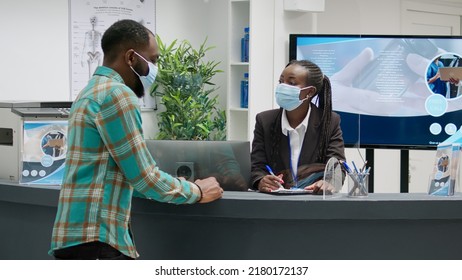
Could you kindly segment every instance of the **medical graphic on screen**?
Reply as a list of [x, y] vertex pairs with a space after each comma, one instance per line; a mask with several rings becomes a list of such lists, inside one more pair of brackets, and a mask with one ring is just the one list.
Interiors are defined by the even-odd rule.
[[316, 63], [331, 80], [333, 96], [333, 109], [341, 115], [342, 120], [341, 124], [346, 146], [433, 149], [439, 143], [446, 139], [460, 128], [462, 123], [462, 101], [459, 89], [462, 85], [458, 62], [462, 52], [462, 37], [457, 37], [346, 35], [290, 34], [290, 59], [307, 59]]

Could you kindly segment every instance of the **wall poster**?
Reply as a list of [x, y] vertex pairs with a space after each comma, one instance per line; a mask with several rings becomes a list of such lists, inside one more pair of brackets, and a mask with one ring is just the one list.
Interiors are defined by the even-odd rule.
[[22, 164], [20, 180], [20, 184], [34, 184], [57, 185], [61, 185], [64, 173], [65, 158], [67, 150], [67, 134], [68, 122], [63, 120], [43, 120], [41, 121], [24, 121], [22, 156]]
[[[71, 94], [70, 99], [74, 101], [80, 91], [85, 87], [97, 66], [102, 65], [103, 59], [103, 55], [101, 47], [101, 38], [106, 29], [115, 22], [122, 19], [130, 19], [135, 20], [141, 23], [155, 34], [155, 0], [69, 0], [70, 56], [70, 72]], [[149, 96], [145, 96], [140, 102], [141, 108], [154, 108], [155, 104], [155, 100]]]

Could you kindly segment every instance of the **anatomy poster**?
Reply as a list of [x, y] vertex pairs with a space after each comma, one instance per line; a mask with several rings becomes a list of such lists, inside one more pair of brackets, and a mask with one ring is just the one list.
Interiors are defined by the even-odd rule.
[[[98, 66], [102, 65], [103, 59], [103, 53], [101, 47], [101, 38], [106, 29], [116, 21], [124, 19], [131, 19], [140, 22], [155, 34], [155, 0], [69, 0], [70, 18], [70, 62], [71, 100], [75, 100], [80, 91], [84, 88]], [[143, 107], [152, 108], [153, 101], [147, 97], [139, 102]]]

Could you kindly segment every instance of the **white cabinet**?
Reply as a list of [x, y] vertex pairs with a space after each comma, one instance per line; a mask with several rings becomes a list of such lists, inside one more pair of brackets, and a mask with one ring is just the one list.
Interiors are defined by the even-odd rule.
[[[241, 89], [240, 90], [241, 81], [244, 77], [244, 73], [249, 73], [249, 62], [241, 62], [241, 39], [244, 35], [244, 28], [249, 26], [250, 22], [249, 18], [250, 6], [250, 1], [248, 0], [241, 1], [231, 0], [229, 3], [229, 17], [228, 55], [228, 67], [227, 72], [228, 76], [227, 97], [227, 136], [228, 140], [246, 140], [249, 138], [248, 131], [248, 125], [249, 109], [240, 107], [241, 103], [240, 97]], [[251, 94], [249, 90], [249, 95]]]
[[[274, 52], [274, 33], [273, 29], [274, 21], [274, 1], [270, 0], [229, 0], [228, 7], [229, 12], [228, 23], [228, 41], [227, 98], [227, 134], [228, 140], [252, 140], [256, 114], [262, 111], [267, 110], [272, 108], [274, 98], [273, 94], [274, 80], [273, 72]], [[246, 72], [249, 73], [248, 108], [241, 108], [240, 103], [240, 83]], [[249, 62], [241, 62], [241, 39], [243, 36], [245, 27], [250, 27]]]

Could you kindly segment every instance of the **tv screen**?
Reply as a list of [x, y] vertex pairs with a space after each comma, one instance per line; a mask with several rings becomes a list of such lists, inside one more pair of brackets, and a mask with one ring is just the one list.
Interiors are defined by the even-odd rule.
[[440, 143], [456, 132], [462, 125], [462, 82], [456, 83], [462, 79], [459, 62], [462, 51], [462, 37], [446, 36], [398, 36], [291, 34], [289, 59], [306, 59], [315, 62], [331, 80], [333, 96], [333, 109], [341, 115], [341, 125], [344, 135], [344, 139], [346, 147], [383, 148], [416, 149], [433, 149]]

